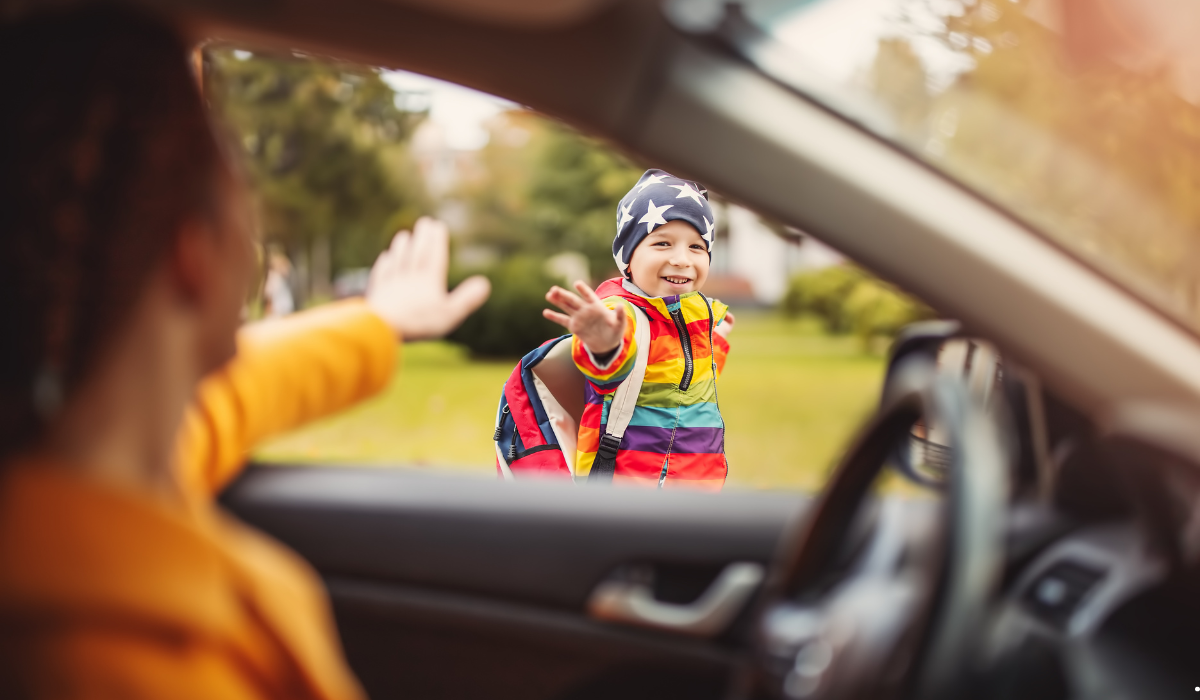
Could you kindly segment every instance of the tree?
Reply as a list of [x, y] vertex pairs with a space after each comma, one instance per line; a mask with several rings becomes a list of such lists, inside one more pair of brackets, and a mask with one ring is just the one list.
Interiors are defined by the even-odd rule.
[[333, 272], [369, 264], [398, 228], [410, 225], [427, 206], [422, 181], [407, 151], [407, 139], [422, 116], [397, 109], [394, 91], [371, 68], [297, 55], [272, 55], [235, 50], [229, 47], [210, 47], [205, 53], [206, 94], [245, 154], [245, 166], [259, 200], [264, 241], [282, 245], [302, 270], [308, 270], [309, 293], [326, 294]]
[[466, 205], [469, 220], [458, 244], [492, 251], [494, 262], [469, 271], [486, 273], [493, 285], [493, 294], [483, 308], [450, 337], [482, 356], [519, 356], [564, 331], [540, 315], [547, 303], [543, 297], [551, 284], [566, 282], [549, 273], [546, 260], [565, 251], [585, 254], [593, 281], [617, 275], [610, 248], [615, 232], [617, 204], [643, 172], [613, 150], [558, 123], [529, 111], [515, 110], [499, 115], [490, 126], [491, 138], [479, 155], [474, 175], [466, 177], [454, 195]]
[[617, 204], [644, 171], [610, 148], [559, 123], [530, 112], [514, 111], [502, 115], [492, 124], [492, 138], [482, 152], [479, 176], [464, 183], [459, 194], [467, 202], [471, 221], [465, 237], [473, 244], [494, 248], [502, 257], [524, 254], [546, 257], [565, 251], [581, 251], [588, 259], [592, 277], [599, 279], [616, 274], [610, 249], [615, 232]]
[[[1123, 282], [1200, 327], [1200, 112], [1198, 106], [1183, 98], [1166, 66], [1128, 67], [1113, 62], [1073, 63], [1066, 52], [1062, 36], [1038, 21], [1033, 3], [1026, 0], [908, 0], [903, 34], [882, 39], [871, 72], [870, 88], [895, 117], [902, 140], [918, 154], [935, 162]], [[928, 93], [913, 41], [935, 42], [964, 69], [934, 94]]]

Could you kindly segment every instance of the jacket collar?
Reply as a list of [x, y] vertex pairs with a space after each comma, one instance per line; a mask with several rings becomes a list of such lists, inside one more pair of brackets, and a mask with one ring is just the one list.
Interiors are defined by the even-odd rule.
[[612, 278], [600, 284], [595, 291], [600, 298], [619, 296], [647, 311], [654, 311], [664, 320], [671, 321], [669, 308], [674, 304], [677, 304], [683, 300], [695, 297], [705, 298], [701, 292], [695, 291], [684, 294], [665, 297], [654, 297], [649, 295], [630, 280], [623, 278]]

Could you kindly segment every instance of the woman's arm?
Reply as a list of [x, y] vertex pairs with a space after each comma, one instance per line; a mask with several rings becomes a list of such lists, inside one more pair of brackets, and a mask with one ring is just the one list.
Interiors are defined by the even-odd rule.
[[252, 449], [266, 438], [342, 410], [380, 391], [392, 377], [398, 347], [396, 332], [361, 300], [334, 303], [285, 318], [247, 325], [238, 336], [238, 357], [199, 385], [195, 402], [186, 415], [177, 448], [180, 475], [187, 489], [194, 494], [214, 494], [237, 474]]
[[238, 354], [229, 364], [200, 383], [194, 405], [188, 410], [177, 445], [177, 463], [180, 479], [190, 496], [211, 496], [235, 476], [254, 447], [264, 439], [351, 406], [381, 390], [392, 377], [398, 341], [440, 338], [458, 325], [488, 297], [490, 286], [484, 277], [469, 278], [452, 291], [447, 291], [448, 233], [443, 222], [421, 218], [414, 227], [414, 233], [401, 232], [373, 266], [365, 299], [332, 304], [281, 319], [246, 326], [238, 336]]

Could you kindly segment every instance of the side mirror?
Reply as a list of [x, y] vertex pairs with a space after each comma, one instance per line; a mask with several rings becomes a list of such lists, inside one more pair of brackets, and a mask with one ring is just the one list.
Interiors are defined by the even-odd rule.
[[[1000, 378], [1001, 365], [999, 353], [989, 343], [963, 336], [960, 323], [952, 321], [929, 321], [909, 325], [899, 335], [890, 349], [882, 399], [886, 402], [899, 367], [908, 362], [923, 360], [935, 365], [938, 372], [952, 373], [963, 378], [972, 392], [977, 394], [985, 403], [989, 402]], [[949, 466], [951, 446], [943, 429], [933, 420], [924, 417], [913, 425], [907, 440], [898, 445], [892, 456], [893, 466], [909, 479], [919, 484], [936, 488], [944, 487]]]

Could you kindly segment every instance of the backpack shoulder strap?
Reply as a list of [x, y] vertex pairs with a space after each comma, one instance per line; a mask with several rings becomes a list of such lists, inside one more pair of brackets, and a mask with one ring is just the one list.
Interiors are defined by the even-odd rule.
[[611, 482], [615, 467], [615, 459], [625, 432], [632, 418], [644, 379], [647, 366], [650, 343], [650, 324], [644, 310], [634, 304], [630, 304], [634, 310], [636, 355], [635, 363], [630, 375], [622, 382], [616, 391], [609, 407], [605, 434], [601, 436], [599, 448], [588, 477], [588, 482], [603, 483]]
[[609, 413], [606, 429], [606, 434], [619, 439], [623, 437], [625, 431], [632, 417], [644, 378], [647, 366], [650, 340], [649, 320], [643, 310], [635, 305], [631, 305], [635, 312], [636, 326], [634, 336], [637, 349], [635, 363], [630, 375], [622, 382], [615, 393]]

